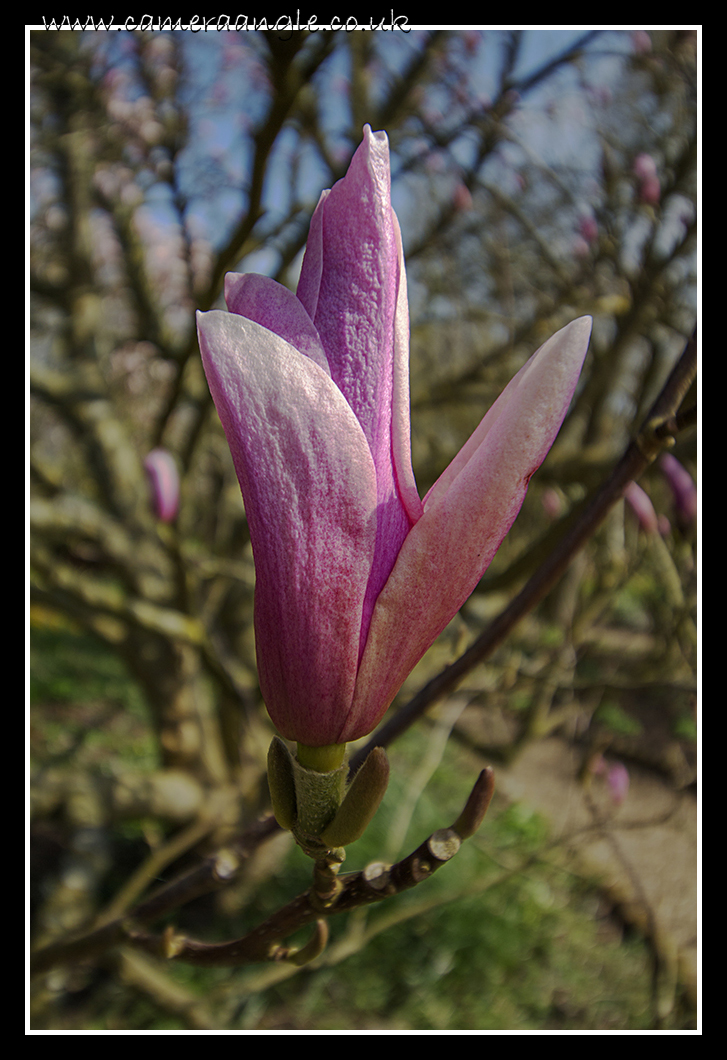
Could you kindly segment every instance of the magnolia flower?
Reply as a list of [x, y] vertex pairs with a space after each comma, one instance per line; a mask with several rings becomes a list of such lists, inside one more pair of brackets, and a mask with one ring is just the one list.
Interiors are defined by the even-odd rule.
[[198, 331], [205, 372], [229, 444], [244, 499], [256, 567], [255, 628], [260, 687], [269, 713], [281, 736], [312, 747], [340, 744], [368, 735], [379, 722], [406, 677], [475, 588], [520, 509], [529, 479], [549, 450], [569, 406], [588, 345], [591, 318], [579, 318], [552, 337], [518, 373], [422, 502], [411, 467], [408, 365], [409, 328], [406, 282], [399, 225], [391, 206], [388, 139], [367, 127], [346, 176], [322, 195], [313, 216], [297, 294], [259, 275], [227, 275], [225, 289], [227, 310], [198, 314]]

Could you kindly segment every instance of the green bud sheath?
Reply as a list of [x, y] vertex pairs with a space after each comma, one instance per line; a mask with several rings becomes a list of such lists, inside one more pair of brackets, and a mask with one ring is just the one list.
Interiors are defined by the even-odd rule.
[[281, 827], [292, 831], [299, 844], [312, 856], [318, 856], [324, 848], [333, 850], [352, 843], [362, 835], [382, 801], [389, 780], [389, 764], [384, 748], [374, 748], [346, 790], [347, 766], [345, 744], [311, 748], [298, 743], [297, 755], [292, 754], [281, 738], [275, 736], [268, 751], [268, 780], [274, 814]]
[[384, 748], [378, 747], [373, 749], [355, 776], [333, 820], [321, 831], [320, 838], [329, 847], [343, 847], [360, 838], [372, 819], [384, 796], [389, 781], [389, 764]]
[[[333, 820], [343, 799], [348, 769], [345, 759], [345, 745], [333, 745], [329, 748], [305, 748], [298, 744], [298, 756], [292, 758], [296, 803], [296, 819], [294, 831], [296, 838], [305, 849], [307, 840], [320, 837], [322, 830]], [[321, 769], [307, 765], [313, 760], [319, 766], [328, 767]]]
[[295, 822], [296, 804], [293, 758], [286, 745], [279, 737], [275, 736], [269, 748], [267, 763], [268, 781], [273, 811], [278, 824], [284, 829], [291, 830]]

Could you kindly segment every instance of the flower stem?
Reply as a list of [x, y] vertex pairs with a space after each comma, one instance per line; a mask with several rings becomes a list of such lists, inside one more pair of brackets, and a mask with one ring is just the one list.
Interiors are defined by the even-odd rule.
[[339, 769], [344, 760], [346, 749], [346, 744], [336, 744], [314, 747], [298, 743], [297, 748], [298, 761], [307, 769], [322, 773], [327, 773]]

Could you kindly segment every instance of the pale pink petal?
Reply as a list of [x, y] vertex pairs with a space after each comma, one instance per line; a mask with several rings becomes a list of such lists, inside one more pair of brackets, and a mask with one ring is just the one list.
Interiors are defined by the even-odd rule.
[[356, 677], [363, 603], [373, 561], [376, 526], [376, 483], [373, 463], [362, 430], [345, 399], [327, 374], [314, 362], [277, 335], [243, 316], [216, 311], [197, 315], [200, 346], [207, 379], [224, 428], [243, 493], [256, 565], [255, 617], [260, 685], [269, 713], [281, 735], [314, 745], [336, 742], [348, 716]]
[[392, 573], [377, 600], [360, 669], [349, 727], [343, 732], [351, 740], [360, 720], [382, 713], [414, 666], [473, 591], [519, 511], [531, 476], [548, 452], [567, 412], [587, 349], [591, 326], [591, 318], [583, 317], [567, 326], [545, 343], [508, 385], [464, 447], [427, 495], [424, 514], [407, 536]]
[[[553, 442], [574, 392], [588, 344], [592, 322], [590, 317], [581, 317], [558, 332], [536, 351], [509, 383], [491, 407], [472, 435], [429, 491], [424, 501], [425, 510], [450, 489], [457, 476], [481, 447], [488, 433], [496, 429], [502, 432], [516, 417], [519, 431], [517, 443], [510, 448], [513, 472], [519, 470], [518, 458], [522, 453], [537, 460], [533, 469], [541, 463]], [[553, 432], [552, 424], [559, 414], [561, 418]]]

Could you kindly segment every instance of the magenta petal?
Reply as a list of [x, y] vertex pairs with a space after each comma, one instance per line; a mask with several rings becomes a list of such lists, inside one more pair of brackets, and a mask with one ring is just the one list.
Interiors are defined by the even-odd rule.
[[332, 376], [356, 414], [371, 447], [377, 470], [390, 464], [390, 427], [394, 325], [400, 276], [399, 254], [391, 204], [388, 141], [385, 133], [373, 133], [367, 125], [363, 142], [354, 155], [347, 174], [318, 202], [300, 278], [298, 296], [319, 331]]
[[314, 362], [277, 335], [245, 317], [223, 312], [198, 314], [198, 331], [206, 376], [225, 431], [243, 493], [256, 565], [255, 622], [260, 686], [271, 718], [282, 735], [314, 746], [338, 742], [351, 705], [357, 669], [363, 602], [373, 559], [376, 530], [376, 484], [373, 464], [363, 433], [351, 409], [329, 376]]
[[377, 475], [377, 531], [376, 554], [364, 607], [362, 649], [375, 601], [390, 573], [404, 539], [422, 510], [411, 467], [408, 382], [409, 334], [405, 269], [399, 227], [390, 202], [390, 167], [387, 135], [365, 127], [363, 142], [354, 155], [346, 176], [320, 197], [311, 225], [297, 295], [317, 328], [333, 378], [357, 416], [370, 447]]
[[[351, 717], [352, 724], [364, 715], [381, 716], [410, 671], [471, 594], [520, 510], [530, 477], [544, 459], [553, 442], [568, 409], [588, 346], [592, 319], [584, 316], [560, 331], [540, 348], [508, 385], [469, 440], [425, 498], [424, 513], [406, 539], [390, 577], [377, 600], [360, 669]], [[346, 738], [354, 738], [347, 728]]]
[[283, 338], [299, 351], [313, 360], [329, 375], [330, 370], [318, 333], [312, 321], [296, 295], [280, 284], [268, 277], [255, 274], [229, 274], [225, 278], [225, 299], [229, 311], [254, 321]]

